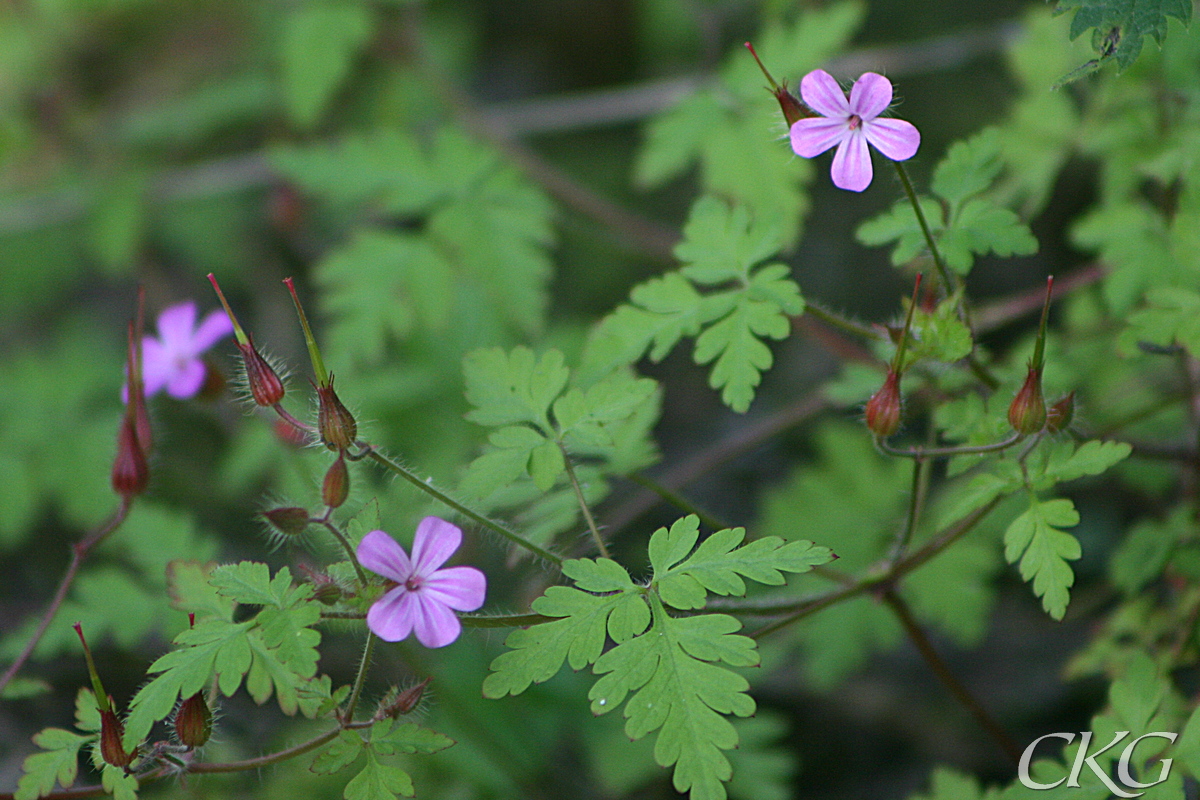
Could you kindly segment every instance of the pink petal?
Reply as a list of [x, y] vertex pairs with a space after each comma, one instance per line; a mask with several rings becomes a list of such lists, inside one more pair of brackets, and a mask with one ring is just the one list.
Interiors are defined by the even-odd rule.
[[797, 155], [807, 158], [815, 157], [838, 144], [849, 135], [850, 130], [845, 119], [831, 119], [823, 117], [810, 117], [798, 120], [791, 126], [790, 137], [793, 150]]
[[196, 305], [192, 300], [166, 307], [160, 314], [157, 321], [160, 340], [165, 348], [173, 352], [186, 351], [189, 347], [195, 326], [196, 312]]
[[849, 105], [849, 113], [857, 115], [864, 121], [872, 120], [885, 110], [891, 103], [893, 95], [893, 87], [889, 80], [881, 75], [872, 72], [868, 72], [859, 77], [851, 89]]
[[860, 192], [868, 187], [873, 176], [870, 156], [865, 138], [860, 129], [856, 129], [838, 148], [833, 160], [831, 172], [832, 182], [839, 188]]
[[413, 575], [412, 564], [403, 548], [383, 530], [373, 530], [363, 537], [357, 548], [357, 557], [361, 565], [378, 574], [403, 584]]
[[408, 636], [421, 612], [418, 597], [401, 586], [393, 589], [372, 605], [367, 614], [367, 624], [371, 631], [385, 641], [394, 642], [402, 640]]
[[819, 69], [806, 74], [801, 82], [801, 97], [811, 109], [824, 116], [844, 119], [849, 116], [849, 105], [842, 89], [829, 73]]
[[423, 577], [428, 577], [451, 557], [461, 544], [462, 532], [458, 527], [440, 518], [430, 516], [425, 518], [419, 523], [415, 534], [413, 548], [413, 573]]
[[419, 605], [413, 621], [413, 627], [416, 637], [421, 644], [430, 648], [442, 647], [455, 641], [461, 633], [461, 623], [449, 608], [421, 592], [416, 594], [416, 598]]
[[178, 399], [188, 399], [195, 396], [203, 386], [208, 368], [201, 360], [192, 358], [177, 360], [171, 373], [167, 378], [166, 389], [168, 394]]
[[166, 384], [173, 370], [170, 354], [156, 338], [144, 337], [142, 344], [142, 373], [144, 392], [146, 397], [152, 396], [161, 390]]
[[217, 309], [206, 315], [192, 337], [191, 342], [191, 349], [193, 354], [198, 354], [207, 350], [221, 339], [233, 333], [233, 326], [227, 314], [221, 309]]
[[486, 578], [481, 571], [473, 567], [459, 566], [436, 571], [425, 580], [420, 590], [422, 594], [452, 609], [460, 611], [474, 611], [483, 605], [486, 593]]
[[868, 142], [888, 158], [894, 161], [904, 161], [915, 155], [920, 143], [920, 135], [916, 127], [907, 121], [889, 118], [877, 118], [863, 124], [863, 132]]

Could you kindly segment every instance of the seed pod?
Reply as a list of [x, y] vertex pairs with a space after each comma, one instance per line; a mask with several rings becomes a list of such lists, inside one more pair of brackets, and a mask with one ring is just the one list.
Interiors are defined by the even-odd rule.
[[304, 532], [310, 523], [310, 516], [308, 510], [300, 507], [281, 507], [268, 510], [262, 513], [263, 518], [277, 531], [287, 536], [295, 536]]
[[330, 508], [338, 508], [345, 502], [348, 496], [350, 487], [350, 478], [347, 466], [343, 455], [339, 453], [338, 457], [330, 467], [325, 476], [322, 487], [322, 500]]
[[332, 374], [327, 384], [317, 386], [319, 406], [318, 411], [318, 430], [322, 441], [330, 450], [343, 451], [352, 446], [357, 438], [357, 423], [350, 411], [341, 402], [334, 389]]
[[111, 474], [111, 484], [116, 493], [127, 500], [143, 493], [148, 483], [149, 469], [145, 453], [138, 440], [135, 414], [127, 411], [119, 427], [117, 443], [117, 453], [113, 463]]
[[1074, 411], [1074, 390], [1054, 404], [1047, 410], [1046, 429], [1052, 433], [1057, 433], [1069, 427], [1073, 419]]
[[1014, 430], [1023, 435], [1029, 435], [1041, 431], [1047, 423], [1047, 412], [1041, 386], [1042, 368], [1031, 366], [1024, 384], [1013, 399], [1008, 412], [1008, 418]]
[[175, 716], [174, 723], [176, 735], [180, 742], [190, 750], [204, 745], [210, 737], [212, 729], [212, 713], [202, 692], [198, 692], [182, 702]]
[[881, 438], [889, 437], [898, 430], [901, 419], [900, 375], [890, 368], [888, 374], [882, 387], [866, 403], [865, 418], [868, 428], [877, 436]]
[[254, 401], [258, 406], [269, 407], [277, 405], [285, 395], [285, 386], [277, 373], [263, 356], [255, 348], [252, 337], [248, 335], [246, 344], [238, 343], [237, 345], [242, 357], [247, 385]]

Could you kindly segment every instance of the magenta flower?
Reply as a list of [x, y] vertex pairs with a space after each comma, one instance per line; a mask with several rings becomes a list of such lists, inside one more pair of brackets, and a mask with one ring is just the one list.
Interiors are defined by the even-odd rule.
[[[143, 338], [143, 379], [145, 396], [149, 397], [164, 389], [173, 397], [183, 400], [195, 396], [204, 385], [207, 369], [201, 355], [218, 341], [233, 332], [233, 327], [226, 313], [221, 310], [212, 311], [196, 326], [197, 306], [192, 300], [166, 307], [157, 319], [158, 338], [147, 336]], [[122, 395], [127, 402], [128, 388], [123, 386]]]
[[466, 566], [439, 569], [460, 546], [463, 534], [458, 527], [439, 518], [430, 516], [423, 519], [417, 527], [411, 560], [400, 545], [382, 530], [373, 530], [358, 544], [357, 557], [362, 566], [398, 584], [372, 605], [366, 616], [369, 629], [385, 641], [403, 641], [412, 631], [424, 646], [434, 648], [445, 646], [456, 640], [461, 632], [461, 625], [454, 611], [474, 611], [483, 605], [486, 589], [486, 578], [480, 570]]
[[812, 158], [837, 145], [831, 172], [833, 183], [839, 188], [862, 192], [870, 184], [873, 175], [868, 143], [894, 162], [906, 160], [915, 155], [920, 143], [920, 134], [912, 124], [902, 120], [878, 117], [892, 102], [892, 85], [887, 78], [872, 72], [865, 73], [853, 84], [849, 99], [831, 75], [820, 69], [808, 73], [801, 81], [801, 95], [806, 105], [823, 116], [802, 118], [791, 125], [790, 136], [793, 151], [801, 157]]

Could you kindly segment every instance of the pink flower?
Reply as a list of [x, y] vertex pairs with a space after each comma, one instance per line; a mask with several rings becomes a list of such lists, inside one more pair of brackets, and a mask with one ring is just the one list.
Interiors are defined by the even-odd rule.
[[920, 134], [911, 123], [901, 120], [878, 117], [892, 102], [892, 85], [888, 79], [875, 73], [865, 73], [854, 83], [848, 100], [837, 82], [824, 70], [813, 70], [801, 80], [801, 96], [807, 105], [822, 116], [799, 119], [790, 127], [790, 138], [794, 152], [801, 157], [812, 158], [837, 145], [830, 175], [836, 187], [853, 191], [863, 191], [871, 182], [873, 175], [868, 143], [894, 162], [906, 160], [915, 155], [920, 143]]
[[457, 639], [461, 631], [461, 624], [453, 611], [474, 611], [484, 604], [487, 580], [480, 570], [465, 566], [439, 569], [460, 546], [463, 534], [457, 526], [433, 516], [422, 519], [417, 528], [411, 561], [402, 547], [382, 530], [371, 531], [358, 543], [357, 556], [361, 565], [399, 584], [372, 605], [366, 616], [369, 629], [385, 641], [403, 641], [412, 631], [424, 646], [434, 648], [445, 646]]
[[[143, 378], [145, 395], [149, 397], [164, 389], [174, 398], [185, 399], [195, 396], [204, 385], [207, 368], [200, 356], [218, 341], [233, 332], [233, 327], [226, 313], [219, 309], [211, 312], [196, 326], [197, 305], [191, 300], [164, 308], [157, 320], [158, 338], [147, 336], [143, 338]], [[127, 402], [128, 387], [124, 387], [121, 393]]]

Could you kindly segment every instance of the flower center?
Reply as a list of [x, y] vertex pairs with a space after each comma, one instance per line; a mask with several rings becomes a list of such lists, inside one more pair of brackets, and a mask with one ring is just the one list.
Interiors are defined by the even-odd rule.
[[411, 592], [419, 590], [423, 584], [423, 579], [419, 576], [414, 575], [410, 577], [405, 581], [404, 585], [407, 590]]
[[849, 128], [852, 130], [857, 128], [861, 126], [862, 121], [860, 116], [856, 114], [852, 114], [849, 118], [848, 123]]

